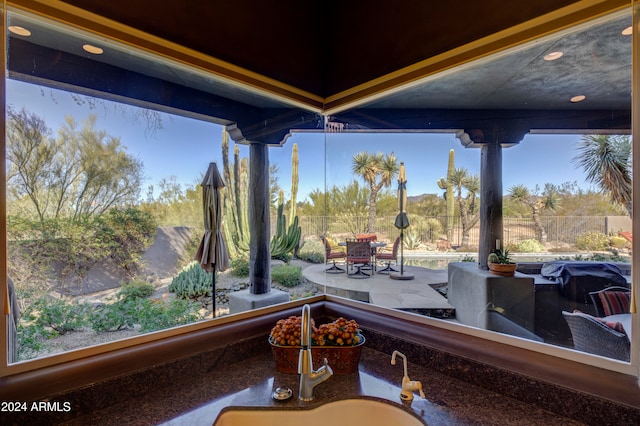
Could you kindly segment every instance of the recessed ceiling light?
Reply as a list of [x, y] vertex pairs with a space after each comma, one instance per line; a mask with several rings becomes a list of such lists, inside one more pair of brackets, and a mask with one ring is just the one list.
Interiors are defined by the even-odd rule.
[[95, 54], [99, 55], [104, 53], [104, 51], [102, 48], [88, 44], [84, 44], [83, 47], [83, 49], [89, 53]]
[[586, 99], [586, 96], [584, 95], [578, 95], [573, 97], [569, 100], [573, 103], [581, 102], [582, 101]]
[[25, 28], [19, 26], [15, 26], [13, 25], [8, 27], [9, 31], [14, 34], [22, 36], [30, 36], [31, 32]]
[[633, 27], [631, 26], [629, 26], [622, 31], [622, 35], [627, 35], [625, 36], [632, 35], [633, 29]]
[[558, 59], [563, 56], [563, 52], [557, 51], [553, 52], [552, 52], [544, 56], [544, 60], [548, 61], [552, 61]]

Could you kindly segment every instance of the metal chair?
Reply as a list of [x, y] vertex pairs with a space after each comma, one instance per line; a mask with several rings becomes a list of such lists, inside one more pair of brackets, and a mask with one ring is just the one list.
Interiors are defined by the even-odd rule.
[[400, 237], [397, 237], [393, 243], [393, 247], [391, 252], [379, 251], [376, 254], [376, 261], [387, 261], [386, 267], [378, 271], [378, 273], [383, 274], [389, 274], [392, 272], [399, 272], [391, 267], [391, 260], [397, 264], [397, 258], [400, 245]]
[[326, 269], [325, 272], [332, 273], [343, 273], [346, 271], [336, 265], [336, 259], [346, 259], [346, 254], [345, 250], [341, 247], [336, 248], [332, 247], [330, 243], [326, 237], [322, 237], [325, 247], [325, 264], [328, 264], [330, 260], [333, 262], [332, 266]]
[[[349, 278], [367, 278], [371, 276], [362, 270], [366, 267], [371, 267], [371, 249], [369, 241], [353, 240], [347, 240], [346, 243], [347, 250], [346, 254], [347, 272]], [[349, 267], [356, 268], [356, 272], [349, 273]]]
[[562, 313], [570, 328], [573, 339], [574, 347], [576, 350], [624, 361], [630, 361], [630, 340], [626, 334], [617, 331], [590, 315], [576, 312], [574, 313], [563, 311]]

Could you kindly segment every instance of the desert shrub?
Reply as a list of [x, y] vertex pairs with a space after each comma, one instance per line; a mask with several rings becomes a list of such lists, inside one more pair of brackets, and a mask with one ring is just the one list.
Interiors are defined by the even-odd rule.
[[132, 281], [134, 282], [127, 283], [122, 286], [119, 292], [119, 299], [124, 300], [135, 299], [148, 297], [152, 295], [155, 289], [153, 285], [149, 283], [141, 281]]
[[197, 261], [194, 261], [183, 268], [179, 274], [173, 278], [168, 290], [175, 293], [177, 297], [185, 299], [190, 298], [195, 299], [210, 294], [212, 289], [212, 276], [203, 269]]
[[432, 242], [436, 240], [442, 232], [443, 228], [442, 223], [437, 219], [433, 218], [429, 218], [425, 220], [423, 224], [421, 224], [425, 234], [427, 235], [427, 239]]
[[272, 279], [278, 282], [282, 285], [286, 287], [293, 287], [303, 282], [302, 270], [301, 267], [290, 265], [277, 265], [272, 268], [271, 273]]
[[434, 218], [424, 218], [420, 216], [415, 215], [411, 215], [410, 219], [411, 225], [411, 229], [419, 236], [422, 241], [427, 242], [433, 242], [439, 238], [441, 234], [443, 229], [443, 225], [438, 219]]
[[308, 240], [304, 242], [304, 245], [299, 249], [298, 256], [299, 259], [314, 263], [323, 263], [325, 254], [325, 248], [323, 243], [317, 240]]
[[609, 238], [609, 242], [611, 246], [617, 249], [624, 248], [628, 241], [624, 238], [619, 236], [612, 236]]
[[273, 255], [271, 258], [276, 260], [280, 260], [286, 263], [287, 263], [291, 260], [292, 256], [293, 255], [289, 252], [285, 252], [287, 253], [278, 253], [277, 255]]
[[35, 326], [48, 327], [55, 331], [56, 334], [62, 335], [70, 331], [79, 329], [87, 325], [88, 316], [90, 312], [90, 305], [86, 303], [68, 302], [63, 299], [58, 299], [46, 296], [39, 299], [32, 305], [33, 309], [30, 313], [30, 317], [34, 320]]
[[43, 296], [34, 300], [22, 313], [20, 320], [17, 326], [16, 340], [18, 349], [17, 360], [27, 360], [37, 357], [44, 348], [46, 341], [73, 330], [83, 328], [89, 325], [90, 305], [83, 303], [71, 303], [61, 299], [56, 299], [47, 296]]
[[250, 267], [248, 258], [243, 257], [239, 257], [231, 261], [231, 270], [232, 274], [238, 277], [248, 277], [250, 272]]
[[478, 247], [476, 246], [461, 246], [456, 249], [457, 252], [478, 252]]
[[156, 231], [156, 226], [152, 217], [148, 214], [133, 208], [120, 209], [115, 207], [103, 215], [81, 219], [77, 218], [34, 220], [13, 215], [7, 217], [7, 232], [9, 243], [7, 249], [10, 257], [9, 272], [16, 284], [36, 288], [47, 288], [49, 281], [62, 281], [67, 277], [83, 276], [98, 263], [109, 258], [128, 273], [134, 274], [140, 266], [141, 253], [150, 243]]
[[474, 263], [476, 262], [476, 258], [474, 256], [468, 255], [464, 255], [466, 256], [461, 257], [459, 261], [462, 262], [470, 262]]
[[595, 232], [587, 232], [579, 235], [576, 239], [575, 245], [577, 249], [584, 250], [595, 250], [602, 251], [606, 250], [609, 244], [609, 237], [603, 233]]
[[120, 300], [97, 308], [92, 316], [91, 321], [92, 328], [97, 332], [106, 332], [117, 331], [132, 328], [136, 325], [140, 326], [139, 331], [143, 333], [164, 329], [197, 321], [203, 318], [199, 311], [202, 304], [190, 300], [178, 299], [172, 299], [168, 301], [143, 298]]
[[24, 321], [20, 321], [17, 328], [17, 344], [18, 348], [17, 359], [19, 361], [32, 359], [38, 356], [39, 352], [43, 350], [45, 346], [44, 343], [49, 339], [53, 337], [53, 335], [42, 327], [32, 323], [25, 323]]
[[151, 214], [135, 208], [113, 208], [103, 215], [97, 218], [95, 226], [96, 230], [95, 238], [101, 244], [103, 249], [108, 251], [108, 255], [117, 262], [119, 266], [127, 270], [136, 270], [140, 265], [140, 257], [145, 248], [150, 244], [157, 230], [155, 220]]
[[545, 251], [544, 245], [535, 239], [528, 239], [519, 242], [512, 250], [513, 252], [526, 253], [536, 253], [540, 252]]
[[124, 299], [102, 305], [93, 310], [90, 320], [92, 329], [97, 332], [112, 332], [132, 328], [138, 321], [139, 302], [135, 299]]
[[177, 299], [173, 299], [168, 302], [160, 300], [143, 299], [140, 302], [138, 321], [140, 325], [140, 332], [145, 333], [165, 329], [195, 322], [203, 319], [203, 315], [199, 312], [202, 307], [200, 303], [189, 300]]

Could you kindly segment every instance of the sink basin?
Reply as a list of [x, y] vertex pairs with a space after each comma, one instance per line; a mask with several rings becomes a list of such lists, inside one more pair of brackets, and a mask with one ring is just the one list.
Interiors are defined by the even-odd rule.
[[359, 424], [368, 425], [385, 425], [426, 426], [423, 422], [399, 407], [383, 402], [365, 399], [348, 399], [328, 403], [310, 410], [254, 409], [246, 409], [242, 408], [225, 411], [215, 421], [214, 426], [279, 426], [292, 424], [308, 426], [351, 426]]

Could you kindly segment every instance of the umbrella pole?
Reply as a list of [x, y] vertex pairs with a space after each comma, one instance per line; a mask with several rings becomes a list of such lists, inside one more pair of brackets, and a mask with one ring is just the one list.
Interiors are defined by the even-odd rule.
[[215, 280], [216, 274], [215, 267], [215, 263], [212, 263], [212, 318], [216, 318], [216, 298], [215, 289], [216, 291]]
[[403, 228], [400, 233], [400, 237], [401, 241], [400, 243], [401, 257], [401, 268], [400, 270], [402, 276], [404, 274], [403, 263], [403, 255], [404, 237], [404, 233]]

